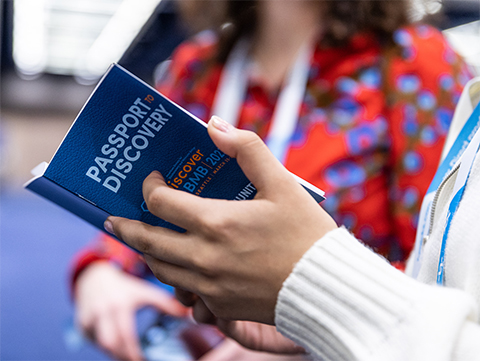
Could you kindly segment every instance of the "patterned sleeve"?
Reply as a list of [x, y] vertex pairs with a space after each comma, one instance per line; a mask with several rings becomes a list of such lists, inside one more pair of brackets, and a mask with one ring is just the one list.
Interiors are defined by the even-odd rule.
[[75, 283], [81, 272], [94, 262], [99, 261], [107, 261], [128, 273], [136, 276], [143, 277], [149, 274], [148, 268], [142, 256], [125, 245], [104, 233], [99, 233], [97, 237], [92, 240], [91, 244], [84, 248], [76, 254], [71, 264], [70, 276], [71, 289], [73, 293]]
[[389, 158], [390, 178], [390, 204], [394, 227], [402, 253], [406, 256], [413, 245], [421, 201], [437, 168], [442, 148], [455, 108], [463, 87], [471, 77], [471, 73], [462, 60], [451, 48], [438, 30], [426, 25], [419, 25], [397, 31], [393, 40], [401, 47], [386, 56], [385, 81], [387, 100], [387, 117], [391, 126], [390, 136], [391, 152]]

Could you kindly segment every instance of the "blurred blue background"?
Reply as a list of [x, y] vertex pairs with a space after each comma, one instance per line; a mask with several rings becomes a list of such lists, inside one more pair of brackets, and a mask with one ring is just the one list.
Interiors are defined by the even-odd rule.
[[83, 344], [72, 331], [72, 307], [70, 302], [67, 278], [68, 263], [73, 255], [96, 231], [90, 226], [56, 206], [26, 192], [9, 192], [3, 191], [0, 197], [1, 207], [1, 254], [0, 258], [1, 272], [0, 298], [1, 308], [1, 360], [103, 360], [107, 358], [88, 344]]
[[[108, 360], [107, 356], [79, 337], [72, 328], [73, 311], [68, 288], [68, 274], [69, 262], [73, 255], [97, 233], [92, 227], [54, 205], [24, 190], [21, 185], [30, 178], [29, 171], [40, 162], [49, 160], [100, 76], [111, 62], [118, 62], [149, 83], [153, 83], [156, 66], [168, 57], [172, 50], [186, 35], [186, 30], [180, 25], [174, 1], [167, 0], [0, 0], [1, 67], [0, 98], [0, 360]], [[429, 1], [443, 5], [434, 9], [439, 10], [438, 25], [445, 29], [478, 20], [480, 16], [480, 2], [476, 0], [448, 0], [443, 2]], [[480, 60], [480, 48], [469, 40], [465, 56]], [[479, 24], [467, 33], [471, 40], [472, 30], [480, 38]]]

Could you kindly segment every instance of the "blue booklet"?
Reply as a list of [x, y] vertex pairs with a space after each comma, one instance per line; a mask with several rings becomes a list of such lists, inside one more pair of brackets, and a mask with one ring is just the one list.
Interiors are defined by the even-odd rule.
[[[209, 137], [205, 123], [166, 98], [153, 88], [115, 63], [107, 71], [83, 107], [49, 164], [44, 163], [37, 175], [24, 186], [57, 204], [102, 230], [104, 222], [109, 215], [125, 217], [142, 221], [149, 224], [175, 229], [179, 228], [151, 214], [145, 206], [142, 193], [142, 181], [154, 170], [160, 171], [170, 187], [203, 197], [233, 200], [250, 200], [256, 195], [256, 189], [243, 173], [235, 160], [219, 150]], [[296, 178], [319, 203], [325, 198], [323, 192], [298, 177]]]

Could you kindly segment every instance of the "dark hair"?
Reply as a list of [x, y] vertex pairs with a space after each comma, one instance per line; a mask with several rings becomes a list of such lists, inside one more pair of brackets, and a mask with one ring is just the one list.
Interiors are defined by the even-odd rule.
[[[360, 32], [373, 32], [384, 46], [393, 44], [392, 34], [400, 27], [408, 23], [408, 0], [316, 0], [325, 2], [324, 24], [325, 32], [322, 42], [327, 46], [339, 46], [346, 43], [356, 34]], [[255, 32], [257, 24], [257, 5], [259, 0], [227, 0], [224, 12], [223, 23], [229, 24], [221, 30], [217, 58], [218, 62], [225, 62], [232, 47], [240, 37], [250, 36]]]

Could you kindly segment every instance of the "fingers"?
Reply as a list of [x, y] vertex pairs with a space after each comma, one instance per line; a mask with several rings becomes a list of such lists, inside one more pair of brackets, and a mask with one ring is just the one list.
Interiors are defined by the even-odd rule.
[[194, 303], [193, 308], [193, 316], [196, 321], [200, 323], [215, 325], [217, 320], [215, 316], [206, 305], [203, 300], [200, 298]]
[[184, 317], [189, 314], [189, 310], [167, 292], [157, 287], [151, 287], [151, 292], [147, 295], [143, 301], [144, 304], [152, 306], [164, 313], [177, 317]]
[[145, 254], [145, 260], [148, 266], [156, 277], [162, 282], [175, 287], [189, 290], [195, 293], [200, 293], [198, 292], [205, 284], [204, 276], [195, 271], [190, 270], [186, 268], [165, 262], [160, 261], [154, 257]]
[[176, 232], [167, 228], [151, 226], [142, 222], [119, 217], [110, 216], [106, 221], [104, 226], [107, 231], [115, 235], [120, 239], [133, 248], [144, 254], [149, 255], [163, 261], [178, 265], [189, 265], [192, 255], [196, 254], [198, 245], [190, 240], [188, 235]]
[[269, 190], [278, 188], [278, 184], [284, 181], [292, 182], [293, 178], [273, 155], [261, 139], [253, 132], [241, 130], [235, 128], [218, 117], [214, 116], [208, 124], [208, 128], [209, 134], [213, 141], [221, 151], [236, 159], [239, 165], [247, 177], [255, 186], [259, 191], [268, 192]]
[[111, 355], [118, 359], [125, 360], [129, 359], [127, 348], [122, 332], [124, 331], [118, 321], [117, 315], [110, 312], [108, 315], [104, 315], [104, 317], [99, 317], [95, 323], [93, 331], [94, 340], [99, 346], [101, 348]]
[[291, 340], [279, 333], [274, 326], [262, 324], [254, 322], [244, 321], [232, 321], [221, 319], [217, 319], [217, 327], [227, 336], [237, 341], [237, 342], [245, 347], [253, 350], [284, 354], [300, 354], [305, 352], [305, 350], [297, 345]]
[[210, 206], [210, 200], [206, 200], [189, 193], [173, 189], [167, 186], [161, 174], [155, 171], [150, 174], [143, 182], [143, 195], [148, 208], [151, 213], [163, 219], [180, 227], [187, 229], [200, 223], [199, 217], [207, 212]]
[[179, 302], [181, 302], [184, 306], [188, 307], [192, 307], [198, 299], [198, 295], [195, 294], [189, 291], [179, 288], [175, 288], [175, 296]]
[[118, 330], [120, 343], [117, 347], [118, 350], [121, 350], [123, 355], [125, 355], [124, 359], [134, 361], [140, 361], [143, 359], [140, 344], [138, 340], [138, 336], [134, 318], [133, 315], [125, 313], [120, 313], [116, 321], [116, 326]]
[[98, 318], [98, 320], [94, 326], [92, 333], [95, 342], [97, 342], [100, 347], [111, 353], [118, 347], [118, 335], [117, 330], [114, 324], [112, 317], [101, 317], [103, 318]]
[[90, 339], [98, 344], [98, 346], [117, 359], [122, 360], [141, 361], [143, 358], [140, 346], [137, 339], [133, 315], [131, 314], [123, 314], [111, 313], [98, 318], [88, 329], [87, 334]]

